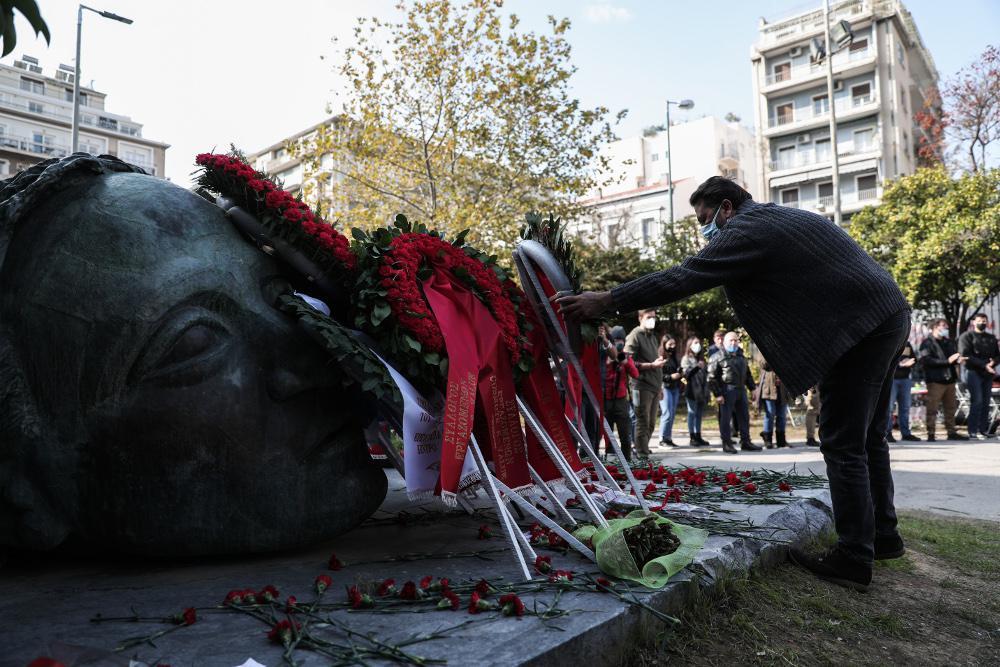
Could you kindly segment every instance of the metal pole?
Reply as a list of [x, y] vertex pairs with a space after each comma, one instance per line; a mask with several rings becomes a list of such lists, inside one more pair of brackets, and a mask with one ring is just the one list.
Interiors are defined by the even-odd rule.
[[827, 86], [830, 123], [830, 149], [832, 153], [832, 184], [834, 203], [834, 221], [839, 227], [842, 223], [839, 168], [839, 160], [837, 138], [836, 117], [833, 82], [833, 47], [830, 28], [830, 13], [829, 0], [824, 0], [824, 15], [827, 65]]
[[83, 12], [83, 5], [78, 6], [78, 15], [76, 41], [76, 54], [73, 95], [73, 111], [71, 141], [71, 152], [75, 153], [78, 149], [79, 137], [79, 119], [80, 85], [81, 69], [80, 65], [81, 53], [81, 43]]
[[666, 122], [667, 144], [668, 178], [669, 204], [669, 229], [672, 230], [674, 222], [674, 206], [673, 199], [674, 193], [672, 169], [672, 154], [670, 136], [670, 101], [668, 100], [666, 106]]

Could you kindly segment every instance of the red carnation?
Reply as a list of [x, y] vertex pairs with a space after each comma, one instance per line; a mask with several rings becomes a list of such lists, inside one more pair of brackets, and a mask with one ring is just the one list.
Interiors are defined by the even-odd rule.
[[296, 222], [300, 221], [302, 217], [302, 211], [296, 208], [289, 207], [284, 211], [283, 216], [287, 221]]
[[297, 622], [293, 622], [288, 620], [282, 620], [275, 624], [268, 633], [268, 637], [272, 642], [288, 646], [293, 639], [295, 634], [301, 629], [301, 625]]
[[399, 598], [407, 600], [416, 600], [419, 596], [418, 590], [413, 581], [407, 581], [403, 586], [399, 594]]
[[193, 608], [187, 608], [182, 613], [176, 614], [171, 618], [172, 622], [178, 625], [183, 625], [187, 626], [192, 625], [196, 622], [197, 618], [196, 610]]
[[610, 589], [613, 589], [613, 584], [607, 579], [603, 577], [598, 577], [596, 580], [596, 587], [598, 591], [605, 592]]
[[792, 486], [786, 481], [781, 481], [778, 486], [780, 491], [785, 492], [792, 492]]
[[749, 482], [743, 486], [743, 491], [747, 493], [752, 493], [756, 492], [757, 488], [756, 484]]
[[202, 153], [197, 155], [195, 160], [196, 164], [204, 166], [209, 163], [213, 159], [213, 155], [209, 153]]
[[353, 609], [368, 608], [374, 606], [374, 602], [368, 594], [362, 594], [359, 590], [357, 586], [351, 586], [348, 590], [347, 594], [349, 603]]
[[437, 608], [443, 610], [457, 610], [460, 605], [460, 599], [452, 590], [446, 590], [442, 592], [442, 597], [437, 604]]
[[242, 593], [243, 604], [256, 604], [257, 602], [256, 595], [255, 591], [251, 590], [244, 590]]
[[243, 603], [243, 591], [233, 590], [228, 593], [225, 597], [224, 602], [225, 605], [238, 605]]
[[534, 567], [537, 572], [542, 574], [546, 574], [551, 571], [551, 556], [536, 556], [536, 559]]
[[286, 611], [290, 613], [293, 612], [297, 604], [297, 598], [294, 596], [289, 596], [286, 601]]
[[265, 197], [265, 203], [268, 208], [277, 209], [281, 208], [282, 206], [286, 204], [289, 197], [284, 191], [279, 190], [275, 190], [268, 193]]
[[278, 590], [272, 585], [267, 585], [257, 594], [257, 598], [265, 602], [272, 602], [277, 600], [280, 595]]
[[470, 614], [474, 614], [491, 609], [491, 605], [488, 601], [483, 599], [478, 592], [473, 592], [470, 598], [470, 602], [468, 610]]
[[39, 657], [30, 662], [27, 667], [65, 667], [64, 663], [62, 663], [54, 659], [47, 657]]
[[333, 571], [338, 571], [343, 569], [344, 565], [335, 554], [331, 554], [328, 564], [329, 569]]
[[751, 477], [752, 474], [750, 470], [746, 470], [742, 472], [742, 477], [747, 478]]
[[314, 583], [315, 584], [315, 588], [318, 594], [322, 594], [332, 583], [332, 579], [328, 575], [322, 574], [317, 576]]
[[499, 602], [503, 616], [515, 616], [519, 617], [524, 615], [525, 609], [524, 604], [517, 595], [512, 593], [504, 595], [500, 598]]
[[492, 530], [490, 526], [486, 524], [484, 524], [479, 527], [478, 532], [478, 540], [484, 540], [492, 538]]
[[571, 571], [563, 570], [554, 570], [549, 576], [550, 583], [567, 584], [573, 580], [573, 574]]
[[265, 188], [265, 181], [251, 178], [247, 183], [247, 187], [257, 192], [262, 192]]
[[376, 594], [379, 596], [385, 596], [393, 594], [396, 590], [395, 585], [395, 579], [385, 579], [380, 585], [377, 590]]
[[481, 579], [475, 586], [475, 591], [482, 597], [488, 597], [490, 590], [490, 585], [485, 579]]

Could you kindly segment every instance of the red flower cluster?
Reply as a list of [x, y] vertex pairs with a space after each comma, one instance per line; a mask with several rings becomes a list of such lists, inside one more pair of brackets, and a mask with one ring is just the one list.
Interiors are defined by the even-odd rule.
[[738, 474], [731, 471], [725, 474], [725, 479], [726, 483], [730, 486], [737, 486], [742, 483], [740, 478]]
[[332, 583], [332, 579], [328, 575], [322, 574], [317, 576], [314, 583], [315, 584], [315, 588], [318, 594], [322, 594]]
[[376, 595], [382, 597], [394, 594], [396, 592], [395, 581], [394, 579], [386, 579], [381, 583], [376, 592]]
[[501, 596], [499, 602], [502, 614], [506, 616], [515, 616], [520, 617], [524, 615], [525, 611], [525, 607], [523, 603], [516, 594], [511, 593]]
[[416, 276], [422, 264], [435, 269], [448, 271], [453, 277], [468, 276], [463, 282], [475, 289], [496, 320], [513, 363], [517, 363], [520, 357], [519, 338], [520, 332], [515, 308], [493, 269], [477, 259], [470, 257], [461, 249], [434, 235], [406, 232], [393, 239], [379, 269], [380, 285], [387, 290], [386, 298], [399, 325], [410, 332], [428, 350], [440, 352], [445, 348], [440, 328], [420, 290]]
[[755, 493], [757, 490], [757, 485], [752, 482], [748, 482], [743, 487], [743, 491], [747, 493]]
[[255, 591], [247, 589], [249, 590], [235, 590], [231, 591], [225, 596], [224, 603], [225, 605], [256, 604], [257, 602]]
[[792, 486], [786, 481], [781, 481], [778, 485], [779, 490], [783, 492], [792, 492]]
[[536, 571], [541, 574], [548, 574], [551, 570], [551, 556], [536, 556], [536, 560], [534, 566]]
[[573, 575], [572, 571], [562, 570], [554, 570], [549, 576], [549, 581], [553, 583], [564, 584], [570, 583], [573, 579]]
[[196, 156], [196, 164], [215, 173], [238, 179], [248, 189], [254, 192], [253, 197], [262, 202], [272, 217], [279, 221], [295, 225], [331, 255], [350, 272], [357, 267], [357, 259], [350, 251], [348, 239], [321, 218], [315, 216], [306, 204], [296, 199], [290, 194], [280, 189], [265, 175], [256, 171], [247, 163], [239, 158], [220, 154], [203, 153]]
[[479, 594], [481, 598], [489, 595], [491, 588], [490, 584], [484, 579], [482, 579], [475, 585], [475, 592]]
[[287, 646], [291, 642], [295, 634], [302, 628], [300, 623], [288, 620], [282, 620], [275, 624], [268, 633], [268, 639], [273, 642]]
[[276, 601], [280, 595], [279, 591], [272, 585], [266, 585], [256, 596], [256, 597], [266, 603]]
[[689, 486], [704, 486], [707, 474], [703, 471], [699, 472], [692, 468], [686, 468], [678, 473], [679, 477]]
[[421, 595], [413, 581], [407, 581], [403, 586], [399, 593], [399, 598], [406, 600], [417, 600]]
[[539, 523], [534, 523], [530, 528], [530, 534], [529, 543], [535, 546], [548, 547], [555, 549], [564, 549], [568, 548], [567, 542], [554, 531], [543, 527]]
[[330, 570], [334, 571], [338, 571], [342, 569], [344, 565], [335, 554], [331, 554], [328, 565]]
[[370, 608], [374, 606], [374, 602], [370, 596], [366, 593], [361, 593], [357, 586], [352, 586], [347, 590], [348, 601], [353, 609]]
[[437, 609], [448, 610], [457, 610], [461, 604], [460, 599], [454, 592], [449, 589], [442, 591], [442, 596], [437, 605]]

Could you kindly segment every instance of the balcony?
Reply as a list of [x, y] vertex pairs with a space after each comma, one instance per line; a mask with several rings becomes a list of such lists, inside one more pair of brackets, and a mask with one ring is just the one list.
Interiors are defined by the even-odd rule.
[[[820, 127], [825, 123], [829, 123], [829, 110], [827, 105], [818, 108], [814, 105], [794, 108], [792, 112], [778, 115], [773, 115], [768, 118], [768, 125], [764, 132], [765, 137], [794, 131], [807, 130], [813, 127]], [[836, 100], [837, 123], [839, 123], [879, 111], [879, 103], [876, 97], [872, 94]]]
[[37, 142], [32, 138], [16, 135], [6, 135], [0, 135], [0, 148], [11, 149], [40, 156], [40, 159], [63, 157], [69, 154], [69, 146], [65, 145], [48, 142]]
[[[826, 76], [827, 68], [825, 62], [817, 63], [809, 63], [766, 74], [762, 92], [769, 93], [774, 89], [820, 79]], [[835, 54], [833, 58], [834, 75], [843, 75], [845, 71], [874, 61], [875, 49], [871, 47], [854, 51], [845, 50]]]
[[[831, 154], [829, 149], [818, 151], [813, 148], [806, 150], [797, 150], [790, 156], [783, 156], [779, 159], [770, 161], [767, 166], [771, 172], [803, 168], [811, 168], [815, 166], [828, 164], [832, 162]], [[878, 151], [880, 139], [876, 136], [871, 141], [863, 142], [843, 142], [838, 145], [838, 158], [860, 156]]]
[[[869, 205], [877, 205], [881, 195], [880, 189], [872, 188], [853, 193], [841, 193], [841, 208], [843, 212], [853, 212]], [[832, 214], [834, 204], [832, 195], [780, 204], [784, 206], [809, 210], [821, 213]], [[775, 200], [780, 203], [780, 193]]]
[[[47, 97], [2, 91], [0, 95], [0, 108], [12, 109], [20, 112], [54, 120], [70, 125], [72, 124], [72, 108], [71, 103]], [[92, 111], [87, 107], [81, 106], [80, 125], [94, 127], [104, 130], [138, 138], [142, 136], [141, 127], [133, 123], [129, 119], [102, 111], [100, 116], [92, 115]]]
[[[824, 19], [822, 10], [814, 10], [797, 16], [771, 21], [762, 29], [760, 39], [757, 45], [758, 50], [771, 48], [790, 41], [804, 38], [823, 31], [824, 27]], [[872, 12], [871, 2], [859, 0], [857, 2], [833, 6], [831, 14], [831, 23], [841, 20], [856, 21], [864, 14]]]

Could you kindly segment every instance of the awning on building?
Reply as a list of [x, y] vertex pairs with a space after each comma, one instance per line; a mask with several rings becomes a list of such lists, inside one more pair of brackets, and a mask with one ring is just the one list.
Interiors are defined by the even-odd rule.
[[[770, 179], [769, 183], [770, 187], [782, 187], [805, 182], [829, 179], [832, 179], [832, 167], [820, 169], [800, 172], [794, 174]], [[870, 158], [872, 159], [863, 160], [840, 165], [839, 170], [841, 175], [877, 169], [877, 158]]]

